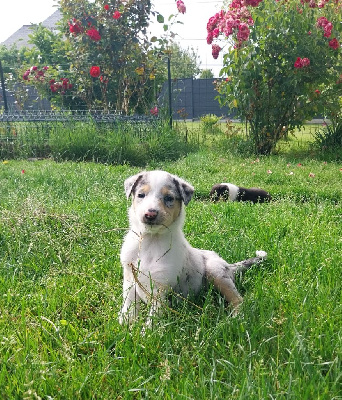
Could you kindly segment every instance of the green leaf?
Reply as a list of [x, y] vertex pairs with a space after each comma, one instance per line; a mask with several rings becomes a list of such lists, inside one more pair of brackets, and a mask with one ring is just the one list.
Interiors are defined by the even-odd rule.
[[168, 30], [168, 26], [169, 25], [165, 24], [163, 26], [164, 31], [167, 31]]
[[158, 14], [157, 19], [158, 23], [164, 23], [164, 17], [160, 14]]

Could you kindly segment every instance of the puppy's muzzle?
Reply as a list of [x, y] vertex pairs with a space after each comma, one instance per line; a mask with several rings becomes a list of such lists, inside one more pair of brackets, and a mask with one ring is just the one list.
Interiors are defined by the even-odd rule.
[[158, 215], [158, 211], [154, 209], [149, 209], [144, 215], [144, 222], [148, 224], [152, 224], [156, 223], [156, 222]]

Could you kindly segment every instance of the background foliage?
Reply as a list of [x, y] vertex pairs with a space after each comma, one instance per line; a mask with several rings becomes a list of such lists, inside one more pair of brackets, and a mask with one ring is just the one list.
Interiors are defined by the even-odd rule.
[[[248, 32], [243, 40], [239, 39], [241, 23], [232, 33], [224, 56], [224, 67], [221, 72], [226, 78], [219, 83], [222, 103], [236, 109], [238, 116], [248, 123], [250, 137], [253, 141], [256, 152], [263, 154], [270, 153], [279, 139], [285, 137], [296, 128], [301, 127], [305, 121], [319, 115], [336, 120], [341, 118], [341, 104], [339, 100], [342, 94], [342, 73], [341, 48], [338, 40], [341, 41], [341, 1], [323, 2], [320, 6], [314, 2], [300, 2], [296, 0], [282, 1], [264, 0], [260, 2], [233, 2], [229, 9], [240, 13], [243, 5], [247, 5], [248, 12], [253, 19], [248, 28], [245, 22], [244, 27]], [[330, 30], [322, 28], [317, 21], [324, 16], [331, 25]], [[297, 59], [308, 60], [308, 65], [298, 65]], [[331, 42], [334, 38], [336, 42], [334, 47]]]
[[[89, 109], [115, 110], [125, 114], [146, 113], [156, 103], [161, 86], [167, 79], [167, 56], [172, 59], [171, 73], [173, 78], [182, 77], [193, 77], [199, 73], [198, 57], [193, 49], [183, 49], [167, 34], [172, 25], [164, 24], [166, 32], [159, 39], [148, 37], [146, 29], [152, 17], [163, 25], [164, 17], [154, 10], [150, 1], [139, 2], [131, 1], [122, 2], [114, 0], [109, 2], [101, 0], [90, 2], [86, 0], [69, 1], [61, 0], [60, 7], [63, 17], [58, 26], [58, 31], [52, 31], [40, 25], [33, 30], [30, 42], [35, 46], [31, 49], [0, 47], [0, 55], [5, 66], [6, 85], [14, 92], [19, 103], [23, 105], [26, 98], [23, 83], [34, 85], [42, 97], [48, 98], [55, 106], [67, 109]], [[98, 76], [91, 76], [91, 68], [99, 69]], [[94, 39], [94, 35], [89, 35], [90, 30], [98, 36]]]

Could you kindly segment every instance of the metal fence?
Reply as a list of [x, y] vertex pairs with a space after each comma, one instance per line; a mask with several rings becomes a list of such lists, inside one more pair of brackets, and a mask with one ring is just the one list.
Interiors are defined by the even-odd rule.
[[[174, 119], [197, 119], [206, 114], [213, 114], [218, 116], [231, 117], [231, 111], [226, 107], [221, 107], [217, 99], [218, 93], [215, 88], [215, 79], [199, 79], [185, 78], [183, 79], [176, 79], [172, 80], [171, 85], [172, 111]], [[22, 106], [23, 111], [19, 110], [14, 93], [6, 89], [8, 109], [10, 114], [18, 114], [30, 116], [37, 115], [44, 116], [44, 110], [52, 115], [59, 113], [51, 111], [51, 103], [46, 99], [42, 99], [34, 87], [30, 86], [25, 89], [27, 92], [27, 99]], [[159, 99], [159, 106], [167, 108], [169, 103], [168, 86], [168, 81], [163, 84]], [[0, 110], [4, 105], [3, 96], [0, 90]], [[117, 117], [117, 113], [107, 115], [110, 121], [113, 115]], [[85, 110], [83, 114], [89, 114]], [[100, 118], [104, 119], [106, 114]], [[98, 115], [103, 113], [99, 111]], [[81, 111], [76, 114], [80, 115]], [[63, 119], [65, 113], [63, 111]], [[98, 113], [94, 112], [95, 116]]]
[[132, 139], [141, 143], [159, 136], [164, 123], [160, 118], [152, 116], [125, 116], [118, 113], [98, 111], [87, 112], [81, 111], [13, 111], [5, 113], [0, 113], [0, 158], [33, 157], [48, 157], [52, 150], [51, 143], [62, 142], [67, 146], [77, 142], [82, 147], [100, 147], [111, 141], [112, 146], [121, 146], [124, 142]]
[[[172, 112], [174, 119], [197, 119], [204, 115], [211, 114], [225, 118], [232, 118], [234, 115], [228, 107], [221, 107], [217, 98], [218, 93], [215, 87], [215, 83], [216, 79], [198, 79], [187, 78], [172, 80], [171, 89]], [[162, 86], [161, 94], [159, 98], [160, 104], [164, 104], [168, 103], [168, 87], [167, 82]]]
[[103, 110], [87, 111], [71, 111], [67, 110], [63, 111], [43, 110], [29, 110], [31, 111], [24, 110], [20, 111], [14, 110], [10, 110], [12, 111], [0, 113], [0, 122], [42, 122], [44, 121], [49, 122], [53, 121], [58, 122], [83, 121], [88, 121], [112, 123], [120, 123], [127, 122], [135, 124], [144, 123], [155, 123], [159, 119], [151, 116], [134, 115], [132, 116], [125, 116], [118, 112], [104, 112]]

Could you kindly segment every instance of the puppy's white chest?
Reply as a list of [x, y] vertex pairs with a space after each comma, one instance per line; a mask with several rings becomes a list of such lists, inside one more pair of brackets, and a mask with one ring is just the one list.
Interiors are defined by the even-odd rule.
[[145, 271], [147, 270], [152, 274], [157, 271], [162, 271], [166, 274], [172, 273], [174, 274], [181, 270], [183, 266], [183, 258], [182, 249], [177, 246], [167, 234], [165, 237], [159, 238], [154, 237], [152, 238], [146, 238], [141, 242], [138, 254], [138, 260], [140, 260], [140, 268]]

